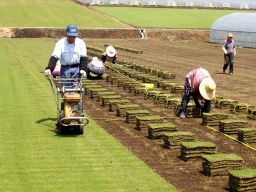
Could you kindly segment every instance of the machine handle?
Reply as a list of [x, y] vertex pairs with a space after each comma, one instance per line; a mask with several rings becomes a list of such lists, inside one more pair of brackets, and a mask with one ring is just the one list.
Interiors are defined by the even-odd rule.
[[89, 123], [89, 119], [88, 119], [85, 117], [65, 117], [60, 120], [60, 124], [64, 126], [70, 126], [70, 124], [67, 124], [62, 121], [67, 120], [86, 120], [85, 124], [84, 122], [80, 124], [75, 124], [78, 125], [82, 125], [83, 126], [88, 124]]

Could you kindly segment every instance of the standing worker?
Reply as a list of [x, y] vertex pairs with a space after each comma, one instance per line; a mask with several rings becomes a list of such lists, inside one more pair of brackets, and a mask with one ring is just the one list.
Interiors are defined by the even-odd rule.
[[53, 52], [51, 56], [47, 67], [44, 73], [46, 77], [47, 76], [51, 75], [56, 65], [58, 60], [60, 60], [61, 65], [60, 74], [61, 78], [78, 78], [82, 75], [87, 76], [86, 72], [87, 70], [87, 51], [85, 43], [82, 39], [78, 38], [78, 30], [77, 26], [73, 25], [68, 25], [66, 28], [66, 34], [67, 36], [59, 40], [56, 44]]
[[198, 100], [199, 99], [204, 99], [205, 101], [204, 105], [202, 108], [202, 112], [209, 112], [211, 108], [211, 100], [214, 98], [216, 89], [216, 85], [208, 71], [201, 67], [193, 70], [187, 74], [185, 81], [184, 89], [184, 93], [180, 107], [179, 116], [181, 118], [185, 118], [185, 114], [187, 106], [190, 100], [190, 96], [192, 95], [192, 96], [197, 108], [201, 108], [201, 106]]
[[107, 58], [108, 57], [112, 58], [112, 62], [113, 64], [117, 64], [117, 53], [114, 47], [112, 46], [107, 46], [105, 50], [102, 55], [102, 58], [101, 59], [104, 64]]
[[223, 72], [224, 74], [226, 70], [229, 65], [229, 74], [231, 75], [233, 74], [234, 64], [234, 58], [236, 54], [236, 48], [235, 41], [233, 39], [233, 35], [232, 33], [228, 33], [227, 38], [224, 42], [223, 46], [222, 44], [222, 49], [224, 52], [224, 63], [225, 61], [223, 68]]

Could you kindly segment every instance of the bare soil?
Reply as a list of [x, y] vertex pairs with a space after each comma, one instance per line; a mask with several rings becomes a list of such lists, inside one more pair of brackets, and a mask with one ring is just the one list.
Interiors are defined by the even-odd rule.
[[[237, 48], [237, 53], [233, 75], [223, 74], [222, 70], [223, 64], [223, 54], [220, 45], [198, 42], [182, 41], [165, 41], [157, 39], [148, 39], [108, 40], [88, 40], [84, 40], [88, 45], [104, 49], [104, 43], [130, 48], [142, 50], [143, 54], [138, 54], [122, 51], [118, 51], [118, 58], [124, 60], [136, 62], [143, 65], [152, 67], [175, 73], [177, 77], [173, 81], [183, 86], [186, 74], [193, 69], [203, 67], [209, 71], [217, 85], [217, 95], [222, 96], [225, 98], [238, 100], [241, 103], [246, 103], [256, 106], [256, 102], [255, 97], [256, 93], [255, 86], [255, 73], [256, 67], [254, 59], [256, 49]], [[159, 139], [155, 140], [149, 139], [147, 131], [138, 131], [135, 124], [127, 124], [124, 117], [117, 117], [115, 112], [110, 112], [108, 106], [103, 107], [100, 103], [86, 95], [84, 96], [86, 113], [91, 117], [110, 134], [112, 135], [135, 155], [143, 161], [158, 174], [182, 192], [220, 192], [228, 191], [228, 176], [209, 177], [203, 174], [201, 161], [184, 162], [180, 157], [180, 150], [166, 149], [163, 145], [163, 140]], [[256, 156], [255, 150], [232, 139], [216, 131], [201, 125], [203, 119], [199, 118], [193, 118], [181, 119], [175, 116], [174, 111], [166, 108], [161, 104], [154, 104], [152, 100], [145, 100], [143, 96], [136, 96], [126, 90], [103, 79], [94, 81], [111, 91], [115, 91], [124, 98], [129, 100], [135, 104], [139, 104], [141, 109], [149, 110], [152, 115], [159, 115], [169, 122], [177, 125], [179, 131], [186, 131], [193, 132], [196, 136], [196, 141], [208, 141], [217, 145], [217, 153], [235, 153], [243, 158], [243, 168], [256, 168], [255, 160]], [[212, 112], [223, 112], [228, 113], [229, 118], [243, 119], [248, 121], [250, 127], [256, 127], [256, 122], [253, 120], [248, 120], [245, 115], [235, 115], [229, 112], [229, 110], [216, 108], [214, 104]], [[114, 72], [106, 70], [107, 75]], [[84, 130], [89, 129], [91, 125], [87, 125]], [[250, 144], [251, 147], [256, 148], [256, 144]], [[237, 135], [230, 135], [236, 139]], [[219, 127], [214, 127], [217, 131]], [[162, 90], [161, 88], [154, 88]]]

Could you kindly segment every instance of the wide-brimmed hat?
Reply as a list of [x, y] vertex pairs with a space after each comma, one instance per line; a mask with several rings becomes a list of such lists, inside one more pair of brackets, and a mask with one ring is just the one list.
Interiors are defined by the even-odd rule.
[[77, 26], [73, 25], [68, 25], [66, 28], [66, 32], [68, 36], [78, 36], [78, 30]]
[[212, 100], [215, 96], [216, 89], [216, 85], [212, 78], [204, 78], [201, 82], [199, 87], [199, 91], [203, 98], [207, 100]]
[[232, 33], [228, 33], [227, 37], [229, 38], [232, 37], [233, 39], [233, 34]]
[[107, 56], [112, 57], [114, 57], [116, 53], [116, 51], [114, 47], [113, 46], [109, 46], [106, 48], [106, 52]]

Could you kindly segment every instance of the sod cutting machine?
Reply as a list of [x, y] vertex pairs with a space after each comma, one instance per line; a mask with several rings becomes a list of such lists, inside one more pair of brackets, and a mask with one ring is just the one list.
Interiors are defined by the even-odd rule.
[[79, 79], [56, 78], [48, 78], [50, 82], [54, 96], [55, 101], [57, 105], [57, 110], [58, 116], [56, 125], [57, 131], [60, 134], [74, 133], [77, 134], [83, 134], [84, 130], [84, 126], [88, 124], [89, 122], [88, 118], [84, 117], [83, 108], [83, 95], [82, 80], [83, 76]]

